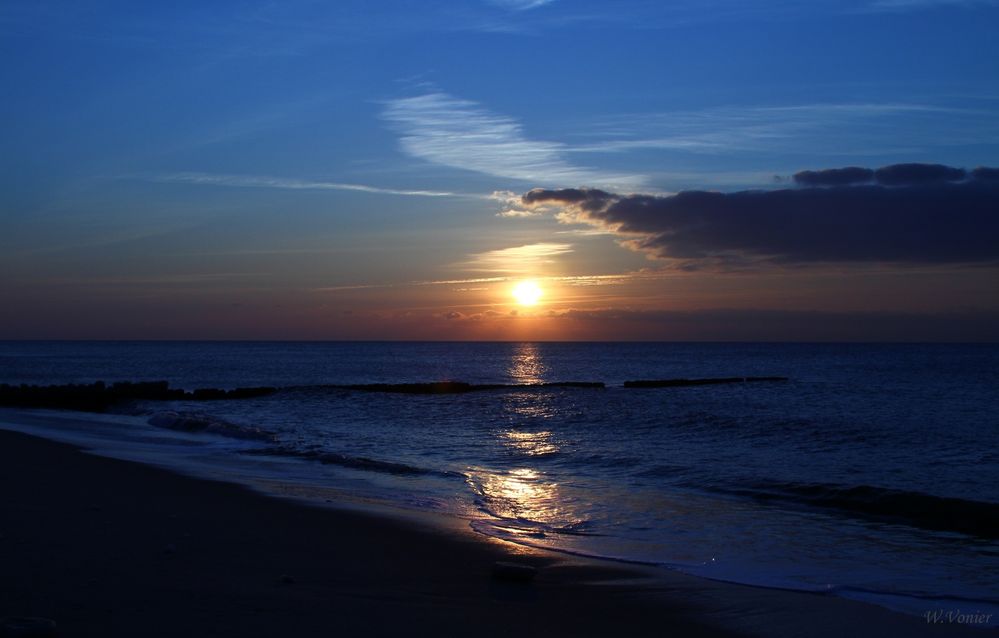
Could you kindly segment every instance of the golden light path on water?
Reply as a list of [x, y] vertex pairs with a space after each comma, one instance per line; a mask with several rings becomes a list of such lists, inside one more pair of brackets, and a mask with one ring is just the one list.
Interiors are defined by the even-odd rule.
[[553, 438], [552, 432], [548, 431], [538, 432], [519, 432], [510, 430], [502, 434], [507, 440], [509, 446], [517, 449], [526, 455], [531, 456], [543, 455], [556, 453], [559, 449]]
[[523, 384], [529, 384], [540, 383], [544, 381], [544, 376], [549, 370], [544, 363], [537, 345], [532, 343], [520, 343], [515, 345], [516, 349], [511, 358], [507, 371], [514, 383]]
[[[566, 503], [560, 485], [544, 470], [530, 462], [530, 458], [558, 454], [562, 449], [554, 433], [543, 426], [545, 421], [556, 416], [551, 398], [546, 392], [511, 392], [504, 400], [503, 412], [507, 418], [501, 427], [495, 428], [494, 435], [498, 443], [509, 450], [513, 458], [518, 459], [512, 468], [491, 470], [477, 467], [472, 473], [472, 486], [481, 496], [486, 508], [494, 515], [508, 521], [507, 531], [527, 536], [536, 536], [542, 533], [539, 528], [530, 526], [530, 522], [540, 523], [550, 528], [566, 528], [578, 524], [581, 520]], [[519, 384], [534, 384], [544, 382], [548, 371], [537, 346], [530, 343], [517, 344], [507, 371], [512, 381]]]

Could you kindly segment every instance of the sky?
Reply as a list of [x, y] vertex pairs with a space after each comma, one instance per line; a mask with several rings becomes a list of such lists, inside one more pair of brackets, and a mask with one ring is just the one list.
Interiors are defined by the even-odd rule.
[[[0, 12], [0, 339], [435, 339], [528, 340], [999, 341], [999, 170], [999, 0], [449, 0], [171, 2], [5, 0]], [[532, 306], [512, 293], [524, 281], [532, 281], [541, 295]]]

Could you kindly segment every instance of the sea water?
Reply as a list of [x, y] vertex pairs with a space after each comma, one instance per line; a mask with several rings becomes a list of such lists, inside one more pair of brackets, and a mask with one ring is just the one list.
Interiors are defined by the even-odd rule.
[[[464, 522], [476, 532], [555, 551], [651, 564], [734, 582], [834, 593], [921, 614], [946, 609], [988, 613], [999, 620], [999, 430], [999, 345], [560, 343], [0, 342], [0, 383], [48, 384], [164, 380], [179, 388], [270, 386], [282, 388], [274, 395], [250, 400], [134, 404], [110, 416], [40, 413], [33, 431], [121, 456], [247, 483], [280, 494], [338, 503], [370, 503], [433, 511]], [[524, 385], [560, 381], [603, 381], [605, 388], [509, 388], [450, 395], [416, 395], [358, 392], [335, 385], [446, 381]], [[787, 376], [786, 382], [643, 389], [624, 388], [627, 379]], [[165, 411], [226, 425], [207, 433], [178, 432], [149, 423]]]

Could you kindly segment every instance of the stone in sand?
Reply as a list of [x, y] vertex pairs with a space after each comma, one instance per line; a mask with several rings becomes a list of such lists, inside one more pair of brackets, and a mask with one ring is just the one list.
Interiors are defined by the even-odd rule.
[[502, 561], [498, 561], [493, 564], [492, 575], [494, 579], [512, 582], [525, 583], [531, 582], [537, 574], [537, 570], [534, 566], [525, 565]]

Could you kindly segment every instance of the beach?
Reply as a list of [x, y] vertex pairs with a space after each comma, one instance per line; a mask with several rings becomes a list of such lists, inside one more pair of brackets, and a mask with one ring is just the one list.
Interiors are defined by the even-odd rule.
[[999, 0], [619, 0], [94, 2], [9, 0], [0, 3], [5, 130], [0, 190], [0, 638], [452, 636], [862, 638], [999, 635]]
[[[149, 636], [478, 635], [836, 636], [840, 635], [981, 636], [982, 630], [951, 622], [928, 623], [926, 619], [835, 597], [719, 583], [677, 573], [567, 558], [494, 540], [449, 525], [348, 509], [310, 507], [297, 502], [264, 496], [239, 486], [187, 477], [149, 466], [91, 455], [74, 447], [4, 430], [0, 432], [0, 493], [4, 502], [0, 526], [0, 617], [38, 616], [55, 620], [60, 636]], [[491, 576], [495, 561], [508, 561], [537, 567], [538, 576], [529, 584], [498, 581]]]

